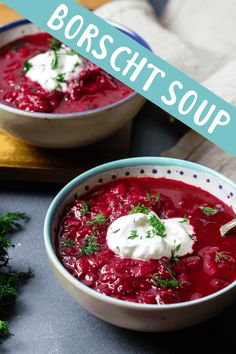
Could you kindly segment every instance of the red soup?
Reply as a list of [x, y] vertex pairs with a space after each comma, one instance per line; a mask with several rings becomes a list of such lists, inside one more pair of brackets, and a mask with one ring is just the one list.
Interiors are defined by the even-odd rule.
[[106, 106], [121, 100], [130, 95], [133, 91], [122, 83], [111, 76], [98, 67], [76, 53], [53, 38], [49, 34], [43, 33], [40, 33], [32, 35], [28, 35], [8, 44], [0, 49], [0, 102], [26, 111], [52, 113], [60, 113], [81, 112]]
[[[218, 291], [236, 280], [236, 232], [232, 231], [224, 238], [220, 236], [219, 228], [236, 216], [231, 208], [204, 190], [181, 182], [163, 178], [158, 179], [150, 178], [128, 178], [113, 181], [108, 184], [98, 187], [79, 198], [66, 207], [60, 221], [57, 244], [59, 258], [64, 266], [73, 276], [86, 285], [103, 294], [119, 299], [146, 304], [166, 304], [182, 302], [200, 298]], [[194, 242], [191, 253], [181, 256], [177, 256], [180, 245], [176, 244], [176, 249], [172, 249], [171, 257], [160, 257], [156, 259], [138, 259], [121, 256], [110, 249], [107, 242], [107, 234], [109, 226], [122, 217], [138, 213], [146, 215], [152, 211], [161, 219], [156, 218], [165, 226], [165, 220], [176, 218], [181, 218], [180, 223], [188, 222], [194, 230], [194, 235], [189, 235]], [[161, 232], [149, 233], [149, 237], [160, 238], [167, 237], [161, 228], [157, 229], [154, 223], [155, 228]], [[133, 230], [128, 238], [130, 243], [136, 239], [137, 235]], [[114, 230], [114, 238], [119, 230]]]

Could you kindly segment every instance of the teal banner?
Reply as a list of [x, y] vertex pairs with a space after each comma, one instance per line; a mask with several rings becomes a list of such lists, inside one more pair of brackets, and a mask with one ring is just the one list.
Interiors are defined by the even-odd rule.
[[63, 42], [76, 51], [154, 103], [226, 151], [236, 156], [236, 141], [235, 137], [236, 127], [236, 108], [205, 88], [195, 81], [166, 62], [162, 59], [85, 8], [72, 0], [42, 0], [38, 1], [20, 0], [3, 0], [2, 2], [24, 16], [44, 30]]

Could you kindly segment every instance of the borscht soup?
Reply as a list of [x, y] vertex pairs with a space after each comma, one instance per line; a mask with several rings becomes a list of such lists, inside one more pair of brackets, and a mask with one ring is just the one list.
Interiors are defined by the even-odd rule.
[[87, 286], [102, 294], [122, 300], [143, 304], [170, 304], [189, 301], [201, 298], [213, 293], [227, 286], [236, 280], [236, 233], [235, 229], [229, 232], [226, 237], [222, 237], [219, 230], [221, 226], [236, 217], [234, 210], [217, 198], [206, 191], [194, 186], [178, 181], [164, 178], [134, 177], [128, 177], [124, 179], [115, 179], [106, 184], [96, 187], [82, 196], [75, 196], [74, 201], [65, 206], [59, 221], [55, 243], [58, 256], [63, 265], [74, 277]]
[[18, 39], [0, 48], [0, 102], [7, 105], [23, 110], [33, 112], [56, 113], [63, 113], [82, 112], [110, 105], [123, 99], [130, 95], [133, 91], [128, 87], [68, 47], [46, 33], [31, 34]]

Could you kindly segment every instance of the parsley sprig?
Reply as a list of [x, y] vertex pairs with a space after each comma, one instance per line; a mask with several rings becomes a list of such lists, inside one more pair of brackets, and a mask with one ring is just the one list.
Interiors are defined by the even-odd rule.
[[80, 247], [80, 251], [81, 255], [91, 255], [95, 252], [99, 252], [100, 250], [100, 246], [97, 242], [97, 239], [96, 234], [93, 233], [85, 238], [83, 246]]
[[137, 231], [138, 230], [131, 230], [130, 237], [129, 235], [128, 239], [134, 240], [134, 239], [139, 237]]
[[51, 69], [54, 70], [58, 68], [59, 62], [58, 52], [60, 49], [62, 45], [63, 44], [54, 38], [53, 38], [50, 40], [51, 44], [49, 48], [49, 49], [53, 51], [54, 55], [51, 65]]
[[177, 254], [181, 247], [181, 244], [179, 244], [179, 246], [178, 244], [174, 250], [171, 250], [171, 253], [170, 262], [175, 263], [179, 263], [179, 258]]
[[99, 213], [96, 217], [97, 218], [93, 219], [87, 221], [87, 225], [92, 225], [96, 224], [103, 225], [107, 222], [107, 217], [106, 219], [103, 213]]
[[142, 213], [148, 215], [150, 213], [150, 209], [141, 203], [138, 203], [136, 206], [132, 205], [132, 208], [130, 212], [129, 213], [129, 214]]
[[32, 65], [29, 61], [25, 61], [22, 68], [22, 75], [25, 75], [32, 67]]
[[152, 279], [153, 283], [157, 286], [159, 285], [164, 288], [171, 288], [176, 289], [180, 286], [181, 282], [179, 280], [171, 278], [172, 279], [164, 279], [155, 274], [152, 277]]
[[201, 206], [200, 208], [205, 214], [209, 216], [217, 214], [220, 210], [218, 209], [214, 209], [208, 206]]
[[150, 224], [153, 228], [153, 234], [161, 237], [165, 237], [166, 236], [165, 231], [165, 227], [164, 222], [162, 222], [159, 218], [154, 215], [153, 214], [150, 218]]
[[88, 203], [84, 201], [82, 201], [81, 204], [81, 211], [80, 209], [81, 216], [86, 216], [90, 209], [90, 207], [89, 203]]
[[217, 263], [221, 262], [226, 261], [228, 260], [228, 256], [222, 253], [223, 252], [218, 252], [218, 250], [215, 254], [215, 262]]

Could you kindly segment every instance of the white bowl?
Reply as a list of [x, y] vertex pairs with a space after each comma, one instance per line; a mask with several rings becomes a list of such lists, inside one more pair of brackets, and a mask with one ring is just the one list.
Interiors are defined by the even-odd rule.
[[236, 212], [236, 185], [224, 176], [212, 170], [200, 165], [176, 159], [149, 157], [133, 158], [110, 163], [97, 167], [82, 174], [66, 185], [53, 201], [46, 216], [44, 228], [44, 237], [46, 248], [50, 263], [57, 277], [66, 290], [77, 300], [80, 305], [96, 316], [110, 323], [124, 328], [141, 331], [160, 332], [177, 330], [194, 325], [211, 317], [226, 308], [236, 297], [236, 281], [218, 292], [196, 300], [168, 305], [151, 305], [134, 303], [120, 300], [101, 294], [85, 285], [70, 274], [63, 266], [57, 256], [54, 243], [57, 231], [57, 226], [65, 206], [75, 198], [75, 194], [79, 196], [92, 187], [111, 181], [114, 177], [121, 178], [136, 176], [163, 177], [185, 182], [201, 188], [211, 193], [228, 205]]
[[[63, 114], [43, 113], [28, 112], [0, 103], [0, 127], [10, 134], [30, 144], [41, 147], [52, 148], [69, 148], [88, 145], [94, 143], [103, 139], [114, 133], [131, 120], [132, 120], [142, 107], [146, 99], [136, 93], [134, 93], [129, 96], [113, 104], [97, 109], [84, 112]], [[41, 32], [41, 30], [35, 25], [26, 20], [20, 20], [0, 27], [0, 47], [25, 35]], [[150, 49], [147, 43], [140, 37], [129, 29], [117, 24], [111, 23], [114, 26], [134, 39], [147, 48]]]

